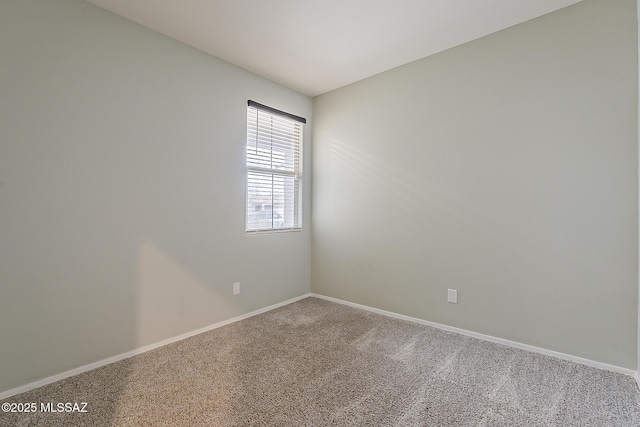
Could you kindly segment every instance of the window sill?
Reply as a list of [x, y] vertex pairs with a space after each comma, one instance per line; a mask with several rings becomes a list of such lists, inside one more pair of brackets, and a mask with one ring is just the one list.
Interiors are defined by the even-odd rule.
[[284, 228], [282, 229], [275, 229], [257, 230], [253, 230], [247, 231], [246, 229], [245, 234], [248, 236], [253, 236], [269, 234], [279, 234], [293, 232], [298, 232], [302, 231], [302, 228]]

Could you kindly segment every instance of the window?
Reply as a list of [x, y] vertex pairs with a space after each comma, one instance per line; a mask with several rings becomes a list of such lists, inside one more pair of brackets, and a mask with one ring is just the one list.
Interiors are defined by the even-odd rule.
[[253, 101], [248, 101], [247, 116], [247, 137], [246, 156], [247, 178], [246, 217], [246, 231], [251, 232], [275, 230], [291, 230], [300, 229], [302, 224], [302, 124], [307, 123], [305, 119], [257, 103]]

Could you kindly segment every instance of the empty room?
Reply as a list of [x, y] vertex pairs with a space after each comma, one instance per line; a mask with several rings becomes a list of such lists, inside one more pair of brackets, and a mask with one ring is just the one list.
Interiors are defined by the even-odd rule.
[[638, 81], [638, 0], [179, 0], [1, 0], [0, 9], [0, 426], [361, 426], [640, 426], [638, 251]]

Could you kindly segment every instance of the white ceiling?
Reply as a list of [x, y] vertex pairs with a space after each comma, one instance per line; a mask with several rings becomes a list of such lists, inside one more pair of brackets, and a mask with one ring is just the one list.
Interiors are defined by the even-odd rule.
[[229, 62], [310, 96], [315, 96], [370, 76], [461, 44], [581, 1], [577, 0], [86, 0], [92, 3]]

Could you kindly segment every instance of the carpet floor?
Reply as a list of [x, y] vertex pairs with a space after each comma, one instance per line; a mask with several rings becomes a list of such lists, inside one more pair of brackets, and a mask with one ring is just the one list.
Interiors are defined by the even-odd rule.
[[[6, 399], [2, 403], [37, 403], [38, 411], [31, 413], [0, 413], [0, 426], [328, 426], [640, 426], [640, 394], [633, 378], [392, 318], [315, 298], [307, 298], [286, 306]], [[86, 412], [42, 412], [39, 405], [50, 403], [52, 407], [65, 402], [87, 402]]]

